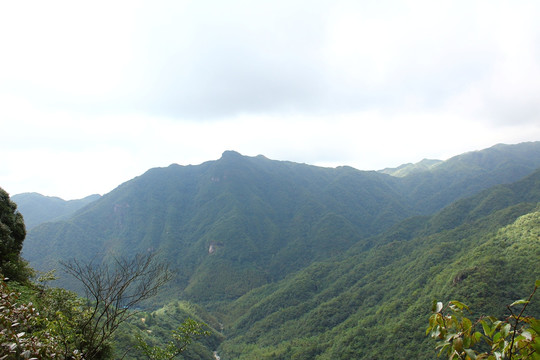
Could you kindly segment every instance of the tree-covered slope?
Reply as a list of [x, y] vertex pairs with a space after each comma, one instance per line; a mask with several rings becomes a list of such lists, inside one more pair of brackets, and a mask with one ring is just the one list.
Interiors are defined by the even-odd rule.
[[[374, 247], [367, 251], [362, 247], [354, 247], [344, 255], [313, 264], [304, 270], [277, 283], [265, 286], [250, 292], [222, 310], [228, 317], [227, 340], [221, 345], [222, 359], [389, 359], [400, 358], [435, 359], [433, 344], [425, 335], [431, 302], [435, 299], [443, 301], [457, 299], [469, 304], [480, 313], [503, 315], [506, 304], [528, 295], [536, 279], [540, 278], [540, 209], [537, 204], [540, 200], [540, 171], [519, 182], [491, 189], [473, 198], [459, 201], [432, 217], [412, 219], [373, 239]], [[540, 304], [538, 300], [529, 307], [536, 315], [540, 314]]]
[[376, 172], [359, 171], [349, 167], [325, 168], [283, 161], [273, 161], [262, 156], [248, 157], [231, 151], [225, 152], [220, 159], [193, 166], [172, 165], [166, 168], [156, 168], [120, 186], [64, 221], [44, 224], [30, 231], [25, 242], [24, 255], [36, 269], [58, 268], [58, 260], [75, 257], [81, 260], [108, 259], [114, 256], [129, 256], [140, 252], [158, 251], [177, 273], [176, 279], [165, 298], [184, 296], [192, 300], [211, 302], [234, 299], [255, 288], [280, 279], [317, 261], [342, 253], [354, 245], [367, 249], [375, 243], [368, 239], [413, 215], [430, 213], [473, 191], [479, 191], [495, 183], [503, 183], [518, 177], [540, 163], [540, 142], [511, 146], [499, 146], [448, 160], [433, 170], [399, 178]]
[[100, 198], [97, 194], [88, 196], [82, 199], [72, 200], [67, 201], [57, 197], [52, 197], [46, 196], [36, 193], [22, 193], [11, 196], [12, 200], [18, 205], [18, 209], [24, 217], [25, 223], [28, 230], [42, 223], [57, 221], [70, 216], [83, 207]]
[[194, 299], [203, 300], [235, 298], [249, 290], [308, 265], [311, 261], [344, 251], [359, 240], [387, 227], [408, 215], [410, 211], [393, 188], [394, 178], [373, 172], [362, 172], [349, 168], [328, 169], [286, 162], [272, 161], [262, 157], [249, 158], [233, 152], [226, 152], [221, 159], [196, 166], [177, 166], [154, 169], [122, 185], [66, 221], [46, 224], [36, 228], [29, 234], [25, 243], [24, 256], [38, 269], [55, 268], [58, 260], [76, 257], [82, 260], [151, 251], [158, 251], [171, 265], [178, 275], [175, 289]]
[[457, 199], [470, 196], [482, 190], [495, 185], [515, 182], [536, 170], [540, 165], [540, 142], [531, 142], [512, 145], [501, 144], [479, 151], [475, 151], [456, 156], [424, 171], [413, 172], [402, 178], [403, 191], [409, 196], [409, 201], [414, 204], [416, 210], [424, 214], [431, 214], [441, 209]]
[[215, 360], [214, 352], [224, 338], [220, 333], [220, 324], [216, 318], [201, 307], [187, 302], [173, 301], [153, 311], [140, 312], [123, 325], [115, 335], [115, 359], [136, 360], [144, 360], [149, 359], [138, 346], [137, 338], [143, 339], [147, 344], [164, 348], [172, 339], [173, 330], [177, 330], [178, 326], [189, 318], [203, 324], [203, 329], [209, 332], [208, 336], [196, 337], [194, 343], [190, 344], [180, 357], [174, 358], [200, 360]]

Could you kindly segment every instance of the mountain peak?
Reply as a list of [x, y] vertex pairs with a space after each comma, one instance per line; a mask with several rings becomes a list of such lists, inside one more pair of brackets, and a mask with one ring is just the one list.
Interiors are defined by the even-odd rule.
[[238, 159], [243, 157], [243, 155], [233, 150], [227, 150], [223, 152], [222, 155], [221, 159]]
[[222, 153], [222, 157], [226, 157], [235, 156], [235, 157], [242, 156], [239, 152], [232, 150], [227, 150]]

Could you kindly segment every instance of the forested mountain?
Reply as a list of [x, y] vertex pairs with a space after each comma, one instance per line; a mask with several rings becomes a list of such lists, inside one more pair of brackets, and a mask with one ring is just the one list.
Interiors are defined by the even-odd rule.
[[286, 162], [272, 161], [262, 157], [249, 158], [234, 152], [225, 152], [221, 159], [196, 166], [177, 166], [154, 169], [122, 185], [67, 221], [45, 224], [33, 230], [25, 241], [24, 255], [38, 269], [54, 265], [58, 259], [74, 257], [85, 259], [108, 255], [130, 255], [141, 252], [157, 251], [165, 255], [178, 275], [176, 285], [191, 299], [204, 300], [235, 298], [253, 288], [282, 277], [307, 265], [316, 259], [321, 259], [343, 251], [362, 239], [395, 223], [414, 212], [404, 202], [404, 197], [395, 191], [396, 178], [374, 172], [361, 172], [347, 167], [328, 169]]
[[[291, 277], [250, 292], [222, 310], [231, 324], [227, 339], [222, 345], [223, 352], [233, 359], [386, 359], [401, 358], [430, 359], [435, 357], [433, 343], [424, 335], [432, 300], [460, 299], [481, 313], [504, 315], [507, 305], [531, 292], [532, 284], [540, 277], [538, 262], [540, 255], [540, 170], [520, 182], [487, 190], [474, 197], [458, 201], [434, 216], [407, 220], [391, 230], [372, 239], [375, 246], [366, 252], [363, 247], [354, 246], [347, 253], [329, 261], [317, 262]], [[537, 298], [529, 308], [536, 315], [540, 314], [540, 302]]]
[[178, 274], [176, 288], [182, 290], [184, 296], [201, 301], [223, 298], [233, 299], [258, 286], [277, 280], [318, 260], [339, 253], [408, 217], [437, 210], [459, 198], [497, 183], [517, 180], [528, 170], [540, 166], [540, 142], [513, 146], [497, 146], [489, 149], [452, 158], [430, 171], [399, 178], [376, 172], [359, 171], [349, 167], [323, 168], [296, 163], [270, 160], [262, 156], [247, 157], [231, 151], [225, 152], [221, 159], [194, 166], [172, 165], [166, 168], [156, 168], [122, 185], [67, 220], [43, 225], [30, 232], [25, 242], [24, 255], [37, 269], [55, 268], [58, 260], [75, 257], [83, 259], [157, 251], [165, 255]]
[[515, 145], [508, 145], [500, 144], [481, 151], [475, 151], [456, 156], [425, 171], [414, 172], [407, 176], [401, 178], [405, 193], [408, 195], [408, 203], [415, 204], [416, 208], [424, 214], [432, 214], [457, 199], [475, 194], [481, 190], [499, 184], [517, 181], [540, 167], [540, 142], [532, 142]]
[[91, 195], [81, 199], [67, 201], [57, 197], [51, 197], [42, 195], [38, 193], [22, 193], [11, 196], [11, 198], [17, 205], [19, 210], [24, 217], [26, 228], [29, 230], [37, 225], [46, 222], [58, 221], [66, 218], [72, 215], [79, 209], [100, 198], [98, 194]]
[[[515, 145], [498, 145], [485, 150], [468, 153], [428, 166], [417, 166], [409, 173], [361, 171], [348, 167], [326, 168], [269, 159], [262, 156], [248, 157], [228, 150], [220, 159], [193, 166], [172, 165], [166, 168], [155, 168], [117, 188], [64, 220], [40, 225], [30, 231], [25, 241], [23, 255], [36, 268], [44, 270], [58, 267], [58, 261], [73, 258], [98, 261], [156, 251], [176, 273], [175, 279], [153, 305], [179, 300], [198, 303], [223, 323], [225, 339], [220, 349], [222, 359], [346, 359], [397, 358], [427, 358], [435, 357], [424, 333], [432, 299], [456, 297], [484, 311], [499, 311], [505, 304], [523, 296], [538, 277], [540, 218], [540, 171], [540, 142]], [[524, 276], [515, 277], [524, 268]]]

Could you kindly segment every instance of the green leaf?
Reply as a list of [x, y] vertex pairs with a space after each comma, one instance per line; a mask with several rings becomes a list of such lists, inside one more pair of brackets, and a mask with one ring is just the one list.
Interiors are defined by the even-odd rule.
[[529, 322], [532, 329], [538, 334], [540, 334], [540, 320], [534, 319], [530, 319]]
[[480, 339], [481, 339], [483, 335], [478, 331], [477, 330], [474, 334], [474, 337], [477, 343]]
[[451, 304], [457, 307], [462, 310], [462, 309], [466, 309], [469, 310], [469, 307], [466, 305], [458, 301], [454, 300], [449, 302], [451, 303]]
[[482, 320], [481, 323], [481, 324], [483, 328], [484, 333], [487, 337], [491, 337], [493, 335], [493, 331], [489, 325], [486, 321]]
[[475, 354], [474, 350], [470, 349], [466, 349], [464, 350], [467, 355], [472, 359], [470, 360], [476, 360], [476, 352]]
[[511, 328], [511, 324], [507, 324], [505, 325], [501, 328], [501, 332], [502, 336], [506, 338], [510, 332]]
[[442, 313], [436, 313], [436, 323], [442, 327], [445, 326], [444, 320], [442, 315], [440, 314]]
[[469, 348], [473, 346], [474, 345], [473, 338], [468, 336], [464, 336], [463, 339], [463, 345], [465, 348]]
[[531, 344], [534, 349], [540, 354], [540, 340], [539, 338], [535, 338], [533, 343]]
[[529, 302], [529, 301], [524, 299], [520, 299], [520, 300], [515, 301], [511, 304], [509, 305], [510, 307], [520, 304], [528, 304]]
[[540, 287], [540, 279], [539, 279], [535, 281], [535, 287]]
[[463, 330], [468, 332], [471, 329], [472, 325], [472, 321], [467, 318], [463, 318], [462, 322], [463, 326]]

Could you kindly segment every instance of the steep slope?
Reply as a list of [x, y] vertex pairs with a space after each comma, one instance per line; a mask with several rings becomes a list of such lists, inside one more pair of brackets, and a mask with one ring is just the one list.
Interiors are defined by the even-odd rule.
[[24, 217], [26, 228], [28, 230], [42, 223], [57, 221], [67, 218], [72, 215], [78, 210], [101, 197], [97, 194], [91, 195], [81, 199], [67, 201], [57, 197], [50, 197], [35, 193], [24, 193], [12, 195], [12, 200], [18, 205], [18, 209]]
[[[407, 358], [430, 359], [435, 357], [433, 346], [424, 334], [432, 299], [445, 300], [458, 299], [469, 304], [479, 313], [488, 313], [502, 316], [506, 305], [529, 294], [535, 280], [539, 278], [540, 240], [540, 170], [525, 179], [514, 184], [496, 187], [470, 199], [461, 200], [430, 218], [411, 219], [374, 239], [376, 246], [367, 251], [357, 246], [338, 258], [315, 263], [294, 276], [252, 291], [222, 310], [226, 314], [228, 339], [221, 346], [222, 359], [373, 359]], [[529, 309], [536, 315], [540, 315], [540, 302], [537, 298]]]

